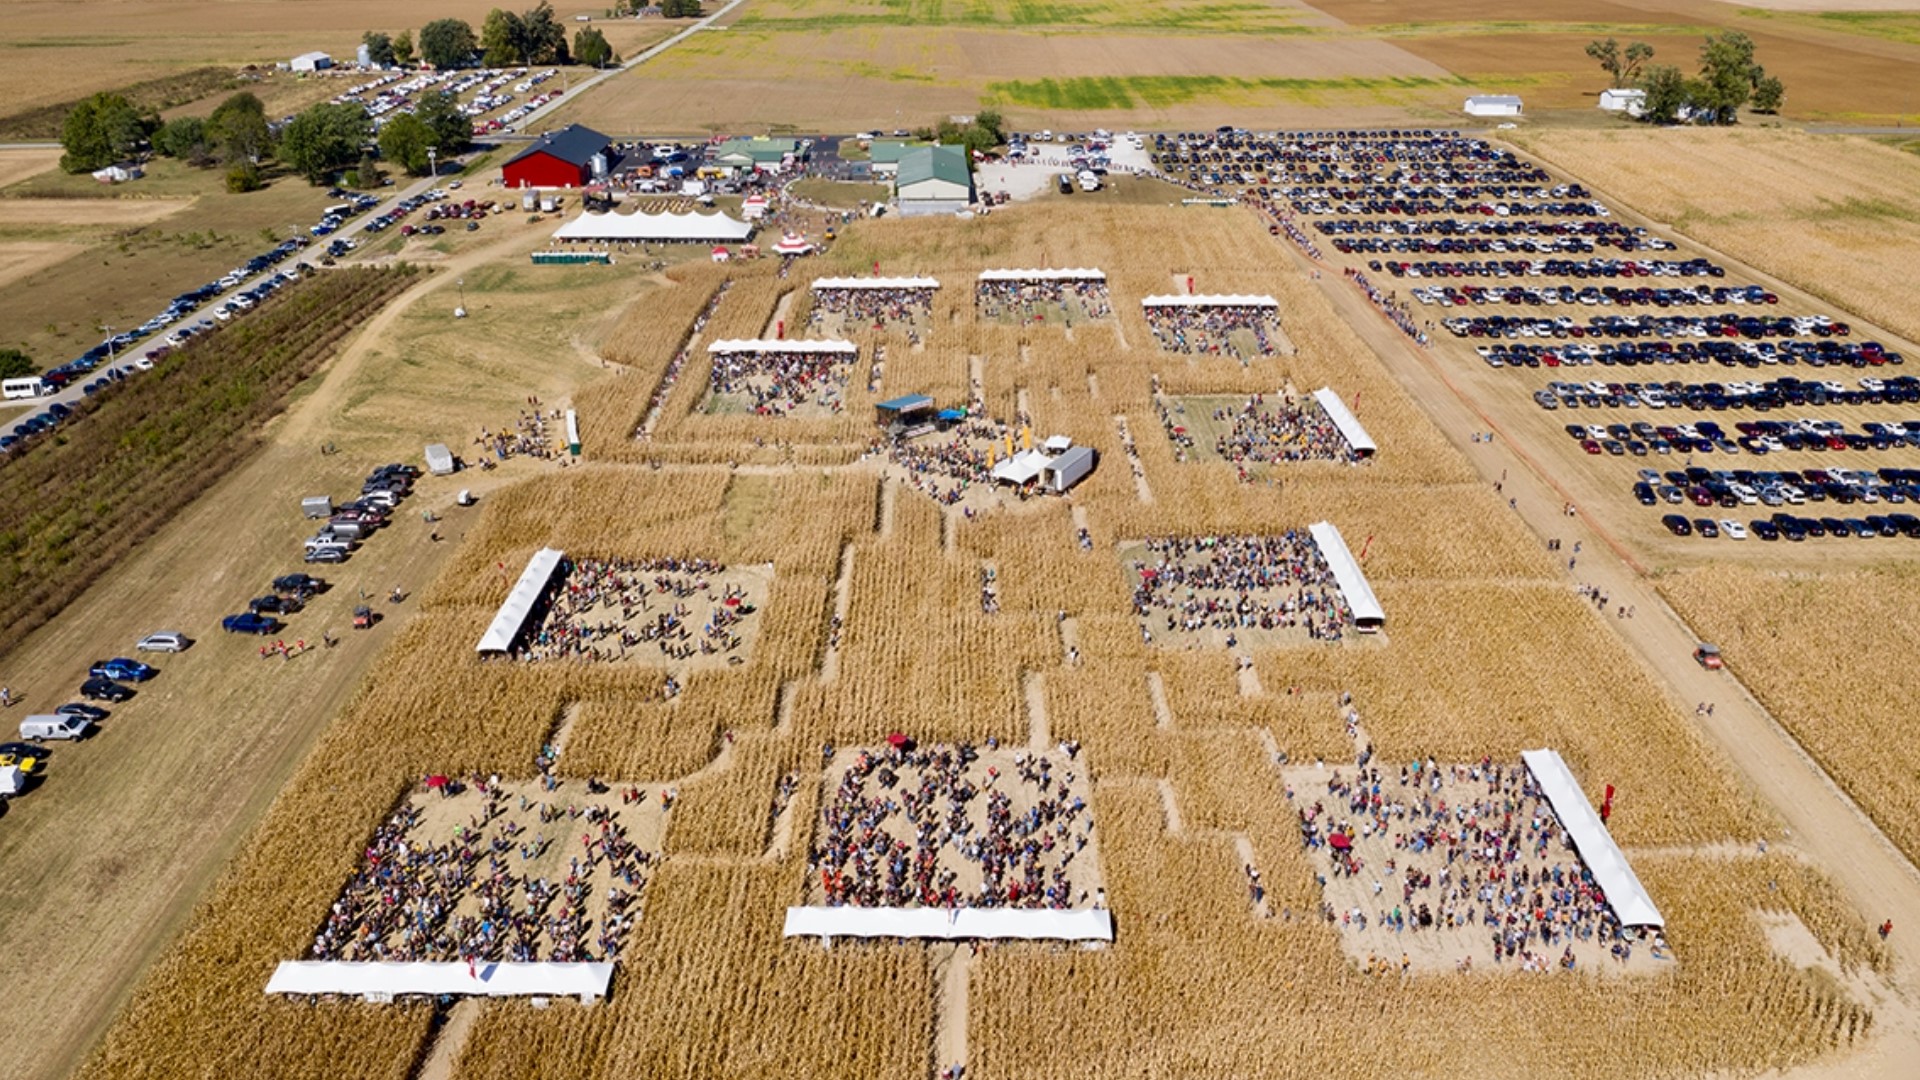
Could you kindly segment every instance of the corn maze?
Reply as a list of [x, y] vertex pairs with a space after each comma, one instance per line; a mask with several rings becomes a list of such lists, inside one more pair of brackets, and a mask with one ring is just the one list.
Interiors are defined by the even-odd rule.
[[[1767, 921], [1797, 922], [1849, 980], [1885, 977], [1888, 947], [1809, 861], [1758, 845], [1776, 826], [1625, 645], [1430, 422], [1251, 212], [1076, 205], [1043, 213], [861, 223], [819, 262], [822, 274], [901, 266], [947, 282], [912, 320], [846, 320], [859, 354], [837, 415], [703, 413], [715, 340], [762, 338], [770, 321], [833, 317], [768, 261], [679, 267], [612, 335], [605, 352], [626, 370], [577, 400], [589, 464], [498, 491], [377, 665], [87, 1062], [84, 1077], [410, 1077], [433, 1054], [460, 1077], [933, 1077], [963, 1057], [968, 1077], [1502, 1075], [1612, 1078], [1747, 1073], [1839, 1059], [1873, 1030], [1873, 1002], [1774, 950]], [[511, 868], [520, 862], [520, 799], [585, 805], [588, 788], [646, 855], [643, 915], [620, 923], [611, 995], [598, 1004], [485, 1000], [457, 1046], [438, 1046], [431, 1002], [298, 1001], [261, 992], [276, 962], [303, 956], [382, 829], [430, 776], [496, 778], [510, 811], [478, 834]], [[1350, 942], [1323, 916], [1325, 853], [1303, 843], [1299, 798], [1339, 801], [1362, 752], [1394, 791], [1403, 764], [1510, 763], [1541, 745], [1556, 748], [1596, 805], [1602, 784], [1621, 792], [1609, 828], [1665, 916], [1664, 960], [1637, 944], [1630, 964], [1550, 940], [1541, 970], [1518, 975], [1521, 958], [1401, 965], [1401, 944]], [[500, 573], [544, 547], [637, 561], [690, 558], [774, 569], [754, 589], [754, 645], [741, 661], [675, 670], [631, 664], [481, 662], [471, 650], [510, 586]], [[1376, 647], [1331, 646], [1299, 626], [1164, 649], [1164, 611], [1142, 619], [1138, 563], [1200, 560], [1202, 538], [1284, 538], [1288, 525], [1324, 520], [1351, 537], [1391, 623]], [[875, 403], [914, 392], [1096, 447], [1103, 463], [1068, 496], [979, 512], [903, 495], [873, 448]], [[1241, 484], [1234, 462], [1183, 454], [1157, 419], [1167, 397], [1244, 399], [1287, 386], [1338, 385], [1382, 447], [1366, 469], [1271, 461], [1273, 483]], [[1116, 921], [1111, 945], [1005, 942], [981, 950], [881, 938], [826, 947], [782, 934], [781, 911], [804, 898], [897, 897], [938, 906], [981, 888], [1012, 903], [1104, 904]], [[1209, 290], [1273, 296], [1292, 352], [1243, 343], [1241, 364], [1168, 353], [1139, 302], [1197, 266]], [[1057, 255], [1107, 273], [1114, 315], [1094, 322], [1002, 321], [979, 312], [964, 286], [986, 267], [1041, 266]], [[898, 821], [859, 843], [862, 810], [909, 795], [938, 824], [987, 828], [989, 764], [1021, 792], [991, 811], [1022, 827], [1013, 864], [939, 855], [919, 866], [914, 831]], [[894, 731], [932, 752], [979, 751], [948, 785], [887, 754]], [[1436, 858], [1409, 859], [1388, 842], [1366, 869], [1397, 857], [1436, 885], [1412, 903], [1445, 920]], [[1553, 840], [1526, 882], [1551, 881], [1578, 871]], [[625, 791], [673, 803], [644, 828]], [[597, 957], [609, 911], [594, 906], [581, 948]], [[1346, 725], [1348, 701], [1365, 711], [1365, 749]], [[555, 843], [582, 850], [580, 822], [569, 820]], [[852, 841], [837, 849], [825, 824], [847, 818]], [[1145, 537], [1178, 542], [1148, 556]]]

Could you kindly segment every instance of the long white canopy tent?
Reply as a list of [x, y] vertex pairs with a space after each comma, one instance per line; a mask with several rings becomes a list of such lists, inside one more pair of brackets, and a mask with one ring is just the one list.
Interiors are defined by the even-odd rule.
[[1357, 629], [1366, 632], [1376, 631], [1384, 626], [1384, 612], [1357, 561], [1351, 553], [1337, 527], [1328, 522], [1323, 521], [1309, 526], [1309, 533], [1327, 564], [1353, 615]]
[[1143, 307], [1247, 307], [1276, 309], [1280, 306], [1274, 297], [1261, 295], [1230, 295], [1195, 294], [1181, 295], [1148, 296], [1142, 299]]
[[857, 356], [858, 348], [856, 344], [842, 340], [765, 339], [728, 339], [713, 342], [709, 347], [709, 352], [714, 354], [737, 353], [840, 353]]
[[783, 933], [788, 937], [819, 937], [828, 941], [835, 937], [875, 938], [968, 939], [1008, 939], [1112, 942], [1113, 934], [1111, 914], [1107, 909], [1045, 910], [982, 908], [886, 908], [809, 906], [787, 908]]
[[1362, 457], [1372, 456], [1378, 448], [1353, 413], [1336, 392], [1326, 386], [1314, 391], [1312, 396], [1356, 453]]
[[1606, 898], [1606, 902], [1624, 927], [1665, 926], [1662, 916], [1557, 750], [1543, 749], [1522, 752], [1522, 758]]
[[665, 212], [656, 214], [637, 211], [630, 213], [585, 213], [561, 226], [553, 235], [556, 240], [591, 241], [726, 242], [743, 242], [753, 234], [753, 225], [718, 212], [710, 214]]
[[520, 633], [528, 617], [551, 581], [564, 556], [564, 551], [543, 547], [531, 557], [522, 575], [498, 610], [493, 621], [476, 646], [478, 653], [507, 653]]
[[403, 995], [544, 996], [576, 996], [586, 1001], [605, 997], [615, 967], [612, 962], [580, 963], [554, 962], [371, 962], [291, 961], [278, 964], [265, 990], [269, 994], [345, 994], [386, 1002]]
[[810, 287], [815, 290], [869, 290], [892, 289], [939, 289], [939, 283], [936, 279], [921, 277], [874, 277], [870, 278], [816, 278]]
[[978, 280], [983, 282], [1002, 281], [1018, 282], [1031, 281], [1106, 281], [1106, 273], [1097, 269], [1073, 269], [1051, 268], [1047, 269], [991, 269], [983, 271], [978, 275]]

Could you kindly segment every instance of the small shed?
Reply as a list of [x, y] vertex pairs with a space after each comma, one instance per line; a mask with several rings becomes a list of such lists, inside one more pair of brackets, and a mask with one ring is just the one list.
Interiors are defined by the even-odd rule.
[[1520, 116], [1522, 112], [1522, 99], [1515, 95], [1476, 95], [1466, 98], [1463, 109], [1467, 115], [1481, 117], [1503, 117]]
[[1638, 118], [1644, 111], [1646, 94], [1644, 90], [1627, 88], [1613, 88], [1602, 91], [1599, 98], [1599, 108], [1604, 111], [1625, 113]]
[[319, 51], [313, 51], [294, 57], [290, 63], [290, 67], [293, 71], [302, 72], [311, 72], [323, 70], [333, 67], [333, 61], [329, 54]]
[[451, 475], [456, 469], [454, 458], [447, 445], [439, 443], [426, 445], [424, 453], [429, 472], [434, 476]]

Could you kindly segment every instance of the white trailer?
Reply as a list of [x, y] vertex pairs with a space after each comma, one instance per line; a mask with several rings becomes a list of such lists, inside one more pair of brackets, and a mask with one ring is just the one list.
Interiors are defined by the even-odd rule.
[[444, 444], [435, 443], [425, 446], [425, 457], [429, 472], [433, 475], [440, 476], [452, 474], [456, 468], [455, 462], [449, 448]]
[[324, 496], [304, 497], [301, 503], [304, 516], [310, 519], [326, 518], [332, 516], [333, 508], [330, 496]]
[[1048, 461], [1042, 470], [1042, 485], [1056, 493], [1064, 493], [1077, 484], [1093, 471], [1097, 461], [1096, 453], [1091, 447], [1079, 446], [1069, 449]]

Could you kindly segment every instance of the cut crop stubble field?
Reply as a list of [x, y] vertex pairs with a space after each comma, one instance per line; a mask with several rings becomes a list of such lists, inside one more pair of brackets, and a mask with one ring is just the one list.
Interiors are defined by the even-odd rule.
[[[659, 868], [605, 1004], [487, 1002], [451, 1065], [460, 1077], [700, 1076], [893, 1077], [929, 1075], [943, 1016], [932, 952], [918, 944], [820, 944], [779, 937], [781, 909], [804, 895], [807, 824], [817, 817], [822, 745], [871, 746], [896, 728], [925, 741], [1080, 742], [1119, 939], [1103, 951], [1004, 943], [973, 958], [964, 1028], [970, 1075], [1112, 1077], [1154, 1074], [1373, 1076], [1394, 1067], [1448, 1074], [1626, 1076], [1753, 1070], [1823, 1059], [1865, 1038], [1874, 1014], [1838, 984], [1776, 955], [1753, 913], [1792, 913], [1845, 971], [1885, 971], [1889, 955], [1818, 870], [1788, 854], [1725, 858], [1774, 828], [1602, 619], [1592, 612], [1260, 224], [1246, 212], [1071, 205], [969, 221], [862, 223], [830, 255], [782, 281], [770, 263], [680, 266], [604, 338], [607, 357], [629, 370], [580, 394], [589, 463], [490, 494], [481, 517], [379, 663], [83, 1072], [86, 1077], [237, 1074], [268, 1054], [279, 1077], [405, 1077], [427, 1049], [429, 1007], [270, 1000], [260, 991], [275, 962], [300, 955], [370, 830], [425, 772], [533, 774], [533, 754], [571, 712], [561, 775], [678, 785]], [[1555, 745], [1590, 791], [1612, 782], [1624, 795], [1612, 825], [1665, 913], [1679, 962], [1652, 978], [1607, 979], [1486, 973], [1406, 982], [1362, 976], [1315, 913], [1319, 897], [1267, 747], [1298, 761], [1352, 759], [1337, 709], [1350, 691], [1381, 761], [1511, 759], [1524, 747]], [[592, 664], [478, 662], [471, 647], [529, 553], [546, 544], [600, 557], [696, 556], [776, 566], [754, 658], [736, 669], [691, 672], [670, 698], [661, 672]], [[1385, 642], [1253, 650], [1253, 687], [1224, 651], [1155, 649], [1142, 642], [1117, 544], [1144, 535], [1257, 531], [1326, 518], [1372, 543], [1367, 565], [1391, 620]], [[708, 339], [758, 334], [786, 290], [874, 263], [943, 281], [922, 348], [897, 331], [864, 331], [844, 416], [822, 420], [698, 415]], [[986, 411], [1009, 417], [1024, 399], [1037, 435], [1060, 432], [1101, 451], [1103, 465], [1072, 495], [970, 520], [885, 485], [865, 449], [874, 396], [921, 391], [964, 402], [977, 365]], [[1329, 383], [1349, 397], [1383, 450], [1375, 466], [1280, 473], [1281, 484], [1241, 485], [1223, 462], [1177, 463], [1152, 413], [1155, 377], [1169, 394], [1231, 394]], [[1158, 352], [1137, 303], [1187, 272], [1206, 290], [1272, 292], [1297, 355], [1239, 363]], [[976, 318], [970, 285], [979, 269], [1051, 264], [1104, 268], [1118, 317], [1102, 324], [1014, 327]], [[690, 347], [649, 441], [634, 439], [677, 356]], [[799, 776], [786, 835], [768, 817], [779, 777]], [[1131, 477], [1114, 417], [1129, 418], [1151, 503]], [[1247, 858], [1263, 870], [1271, 918], [1253, 911], [1243, 882]], [[998, 567], [999, 611], [980, 609], [981, 566]], [[866, 388], [873, 346], [888, 356], [879, 389]], [[829, 630], [843, 581], [845, 624]]]

